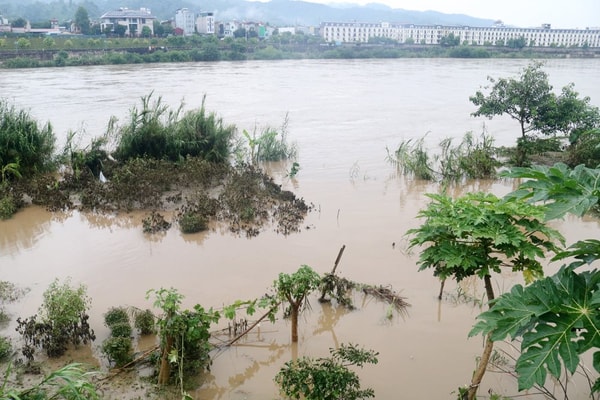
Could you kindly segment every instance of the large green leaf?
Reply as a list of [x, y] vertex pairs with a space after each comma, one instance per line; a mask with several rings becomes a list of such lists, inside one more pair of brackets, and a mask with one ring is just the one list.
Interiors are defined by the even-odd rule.
[[529, 168], [515, 168], [502, 174], [502, 176], [526, 179], [517, 190], [509, 194], [506, 198], [516, 198], [528, 200], [533, 203], [538, 202], [545, 202], [547, 209], [546, 220], [560, 218], [569, 213], [581, 216], [598, 205], [600, 190], [600, 169], [593, 169], [580, 165], [572, 169], [562, 163], [558, 163], [551, 167], [543, 166], [536, 166]]
[[516, 286], [510, 292], [499, 297], [492, 308], [478, 316], [478, 321], [469, 335], [492, 333], [492, 340], [502, 340], [508, 337], [515, 338], [522, 335], [521, 354], [516, 365], [518, 376], [519, 390], [526, 390], [535, 385], [544, 385], [548, 373], [557, 378], [561, 376], [563, 365], [570, 374], [574, 373], [579, 363], [580, 355], [590, 349], [600, 347], [600, 274], [597, 270], [575, 273], [576, 265], [564, 267], [555, 275], [535, 282], [528, 287]]
[[542, 275], [542, 268], [538, 260], [544, 257], [546, 252], [558, 250], [556, 243], [564, 241], [562, 236], [555, 230], [545, 225], [543, 221], [545, 209], [516, 199], [501, 199], [491, 194], [483, 193], [471, 193], [455, 199], [439, 194], [427, 194], [432, 200], [426, 209], [420, 211], [418, 216], [426, 221], [419, 227], [408, 231], [411, 247], [424, 246], [419, 258], [419, 270], [434, 268], [434, 275], [443, 279], [451, 277], [459, 281], [473, 275], [483, 277], [493, 272], [500, 272], [501, 265], [508, 265], [515, 271], [524, 271], [527, 278], [536, 277]]

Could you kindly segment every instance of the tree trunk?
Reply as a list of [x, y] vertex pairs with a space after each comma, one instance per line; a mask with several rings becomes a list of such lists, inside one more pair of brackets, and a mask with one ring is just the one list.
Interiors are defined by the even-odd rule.
[[[480, 384], [486, 371], [489, 360], [493, 349], [493, 342], [491, 339], [491, 333], [486, 336], [486, 342], [478, 365], [473, 375], [471, 383], [467, 395], [467, 400], [474, 400]], [[488, 303], [494, 300], [494, 294], [490, 275], [486, 275], [484, 278], [486, 292]], [[489, 304], [490, 309], [493, 304]]]
[[299, 309], [299, 305], [293, 304], [291, 304], [291, 328], [292, 342], [297, 344], [298, 340], [298, 321]]
[[163, 350], [161, 356], [161, 363], [158, 378], [158, 385], [164, 385], [168, 383], [170, 375], [170, 369], [171, 369], [169, 360], [168, 356], [171, 351], [173, 344], [173, 338], [170, 334], [166, 338], [165, 348]]

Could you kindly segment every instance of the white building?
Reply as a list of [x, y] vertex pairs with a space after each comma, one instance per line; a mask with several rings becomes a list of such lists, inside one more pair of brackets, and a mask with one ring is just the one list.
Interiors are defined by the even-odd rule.
[[196, 18], [194, 13], [190, 11], [187, 8], [177, 9], [175, 16], [175, 24], [174, 28], [178, 28], [182, 29], [184, 36], [189, 36], [195, 34], [195, 26]]
[[144, 27], [148, 27], [152, 35], [154, 34], [153, 27], [153, 23], [156, 17], [152, 15], [149, 9], [143, 8], [136, 10], [131, 10], [127, 8], [121, 8], [118, 10], [110, 11], [104, 14], [100, 18], [100, 24], [102, 32], [115, 32], [115, 26], [125, 26], [125, 36], [140, 36]]
[[215, 20], [214, 13], [210, 12], [201, 12], [198, 16], [196, 20], [196, 28], [197, 32], [201, 34], [205, 34], [214, 35], [215, 33]]
[[379, 37], [394, 40], [400, 43], [412, 42], [418, 44], [439, 44], [442, 37], [452, 34], [459, 39], [461, 44], [474, 45], [505, 45], [511, 40], [524, 39], [525, 46], [536, 47], [587, 47], [596, 48], [600, 47], [600, 29], [551, 29], [549, 23], [540, 28], [517, 28], [500, 26], [486, 27], [427, 25], [377, 23], [345, 23], [327, 22], [320, 25], [320, 33], [324, 40], [331, 43], [366, 43], [371, 38]]

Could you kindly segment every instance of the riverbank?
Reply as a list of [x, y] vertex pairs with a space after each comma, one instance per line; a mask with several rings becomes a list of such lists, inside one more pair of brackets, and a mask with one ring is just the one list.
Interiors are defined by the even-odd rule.
[[282, 42], [234, 39], [220, 41], [210, 37], [189, 39], [178, 37], [163, 39], [101, 39], [97, 38], [81, 39], [65, 39], [59, 41], [37, 38], [26, 41], [20, 39], [11, 44], [6, 42], [0, 48], [0, 69], [99, 65], [113, 65], [174, 62], [211, 61], [280, 60], [287, 59], [383, 59], [406, 58], [492, 58], [537, 59], [600, 58], [600, 49], [590, 48], [541, 47], [537, 48], [515, 48], [491, 46], [454, 46], [390, 44], [355, 44], [333, 45], [322, 43], [312, 38], [304, 38], [306, 41]]

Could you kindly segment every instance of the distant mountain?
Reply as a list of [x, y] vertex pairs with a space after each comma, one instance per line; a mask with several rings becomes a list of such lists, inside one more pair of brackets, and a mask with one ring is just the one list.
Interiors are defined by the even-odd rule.
[[86, 0], [79, 2], [60, 0], [4, 0], [0, 5], [0, 14], [11, 19], [22, 17], [34, 22], [46, 21], [53, 17], [63, 21], [73, 18], [77, 9], [80, 5], [86, 8], [92, 20], [99, 17], [105, 12], [123, 7], [134, 9], [147, 8], [160, 20], [173, 19], [176, 9], [187, 8], [194, 12], [213, 11], [218, 21], [231, 20], [261, 22], [279, 26], [301, 25], [317, 26], [322, 22], [364, 22], [377, 23], [381, 22], [425, 24], [491, 26], [495, 21], [461, 14], [448, 14], [432, 11], [425, 12], [391, 8], [383, 4], [373, 3], [363, 6], [351, 4], [333, 6], [294, 0], [274, 0], [265, 3], [239, 0]]

